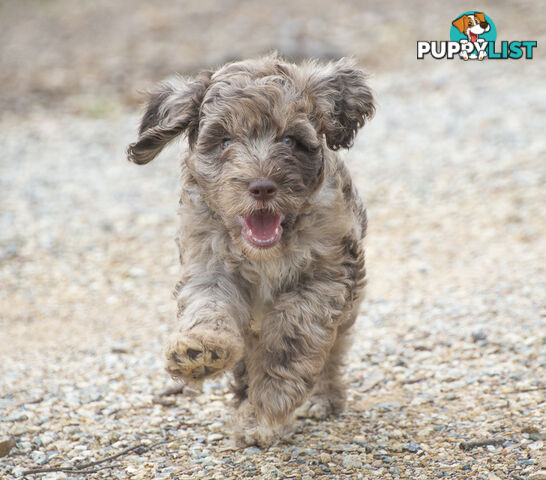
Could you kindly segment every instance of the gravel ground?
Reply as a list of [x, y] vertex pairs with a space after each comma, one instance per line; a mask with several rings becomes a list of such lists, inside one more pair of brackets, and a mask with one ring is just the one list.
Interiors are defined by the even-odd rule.
[[4, 103], [19, 106], [0, 116], [0, 410], [0, 478], [22, 477], [28, 469], [63, 467], [68, 471], [26, 475], [30, 478], [151, 479], [186, 478], [324, 478], [537, 480], [546, 478], [546, 346], [546, 167], [546, 99], [543, 94], [546, 63], [539, 54], [535, 61], [474, 63], [426, 61], [398, 69], [381, 68], [371, 79], [379, 103], [376, 118], [361, 133], [355, 148], [345, 155], [368, 209], [370, 229], [367, 241], [368, 291], [355, 331], [355, 342], [347, 361], [346, 378], [350, 385], [348, 410], [343, 415], [320, 422], [301, 419], [292, 441], [267, 449], [234, 449], [226, 434], [227, 379], [205, 384], [203, 393], [188, 390], [176, 395], [159, 395], [176, 384], [163, 372], [161, 349], [176, 316], [171, 292], [179, 272], [175, 244], [178, 174], [175, 148], [170, 148], [151, 164], [140, 168], [124, 161], [123, 147], [134, 138], [138, 117], [123, 98], [112, 108], [87, 110], [28, 108], [12, 99]]

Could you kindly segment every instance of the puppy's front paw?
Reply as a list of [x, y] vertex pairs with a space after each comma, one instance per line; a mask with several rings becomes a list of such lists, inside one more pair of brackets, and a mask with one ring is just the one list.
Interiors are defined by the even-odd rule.
[[245, 399], [234, 413], [232, 417], [230, 426], [235, 440], [240, 447], [255, 445], [262, 447], [268, 447], [276, 443], [282, 439], [288, 438], [293, 432], [293, 426], [288, 423], [270, 426], [258, 421], [254, 407]]
[[243, 349], [242, 339], [230, 332], [197, 327], [190, 330], [182, 331], [172, 336], [168, 343], [166, 350], [166, 370], [171, 376], [181, 378], [188, 383], [200, 383], [203, 379], [217, 376], [227, 369], [231, 368], [242, 357]]

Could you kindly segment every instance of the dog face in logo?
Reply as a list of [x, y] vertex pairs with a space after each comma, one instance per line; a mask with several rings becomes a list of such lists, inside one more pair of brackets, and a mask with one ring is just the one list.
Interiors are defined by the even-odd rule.
[[452, 22], [452, 25], [462, 33], [466, 35], [469, 41], [476, 42], [479, 36], [486, 32], [488, 32], [491, 28], [488, 22], [486, 21], [484, 13], [480, 12], [475, 12], [472, 14], [464, 14]]
[[[474, 12], [471, 14], [466, 14], [462, 15], [452, 22], [452, 25], [460, 32], [466, 36], [468, 41], [474, 44], [479, 43], [479, 36], [491, 30], [491, 26], [487, 21], [483, 12]], [[469, 58], [478, 58], [481, 60], [488, 54], [484, 50], [480, 50], [478, 57], [475, 55]], [[467, 51], [462, 51], [461, 55], [464, 60], [468, 60], [469, 57]]]

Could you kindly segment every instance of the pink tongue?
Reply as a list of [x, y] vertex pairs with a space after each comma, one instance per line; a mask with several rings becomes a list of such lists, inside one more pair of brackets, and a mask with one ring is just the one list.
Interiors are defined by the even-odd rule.
[[260, 240], [266, 240], [271, 238], [275, 235], [275, 231], [280, 223], [280, 215], [262, 210], [258, 210], [245, 219], [248, 227], [250, 228], [254, 237]]

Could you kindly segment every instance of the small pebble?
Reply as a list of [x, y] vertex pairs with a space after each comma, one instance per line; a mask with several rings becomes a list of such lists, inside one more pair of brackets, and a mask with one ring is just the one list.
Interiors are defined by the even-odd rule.
[[200, 458], [205, 458], [209, 456], [210, 454], [211, 453], [207, 450], [194, 449], [190, 451], [195, 457]]
[[418, 442], [410, 442], [403, 448], [407, 451], [411, 453], [415, 453], [419, 451], [421, 448]]
[[485, 341], [487, 338], [487, 333], [482, 329], [480, 329], [473, 332], [472, 332], [471, 336], [474, 343], [476, 343], [480, 341]]
[[249, 448], [245, 448], [242, 453], [245, 455], [256, 455], [261, 453], [263, 451], [259, 448], [255, 447], [247, 447]]
[[49, 433], [45, 433], [41, 435], [40, 434], [39, 439], [40, 441], [43, 446], [46, 446], [53, 442], [55, 440], [55, 436], [53, 434]]
[[12, 449], [16, 445], [16, 441], [13, 439], [10, 439], [6, 440], [0, 441], [0, 457], [4, 457], [8, 455]]
[[342, 463], [344, 467], [352, 469], [359, 468], [362, 466], [362, 462], [358, 456], [356, 455], [347, 455], [343, 457]]
[[290, 460], [292, 457], [291, 453], [286, 451], [282, 453], [281, 453], [280, 457], [282, 461], [286, 462]]
[[207, 440], [208, 443], [216, 442], [224, 438], [224, 435], [219, 433], [215, 433], [208, 435]]
[[23, 412], [17, 412], [19, 413], [15, 413], [7, 417], [7, 420], [12, 421], [17, 421], [15, 422], [28, 420], [28, 416]]
[[47, 455], [44, 453], [40, 451], [32, 451], [30, 455], [31, 460], [37, 464], [38, 465], [42, 465], [46, 463], [47, 461]]
[[331, 455], [327, 453], [324, 452], [320, 454], [320, 463], [324, 464], [328, 464], [331, 460]]
[[396, 453], [401, 453], [404, 449], [403, 445], [400, 443], [396, 442], [388, 446], [389, 451]]

